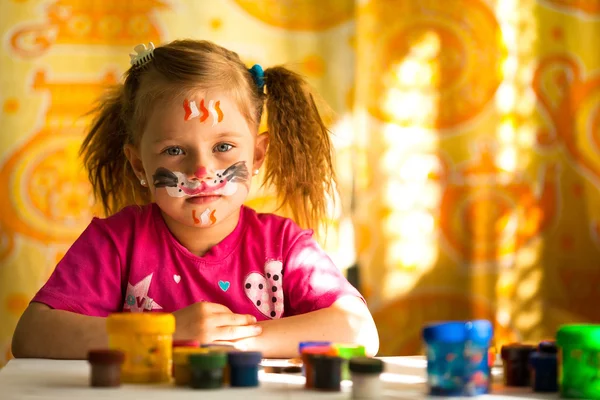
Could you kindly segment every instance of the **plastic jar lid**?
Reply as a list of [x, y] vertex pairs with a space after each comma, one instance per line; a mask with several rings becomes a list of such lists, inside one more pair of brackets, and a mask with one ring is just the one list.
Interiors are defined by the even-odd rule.
[[240, 366], [252, 366], [260, 364], [262, 360], [262, 353], [257, 351], [248, 351], [246, 352], [237, 351], [233, 352], [228, 352], [228, 360], [231, 365]]
[[538, 352], [545, 354], [556, 354], [558, 350], [556, 343], [553, 341], [543, 341], [538, 344]]
[[92, 364], [121, 364], [124, 362], [125, 356], [123, 352], [116, 350], [100, 349], [102, 350], [90, 350], [88, 353], [88, 361]]
[[600, 325], [586, 324], [572, 324], [560, 326], [556, 336], [558, 346], [563, 347], [577, 345], [595, 349], [600, 348]]
[[334, 348], [330, 346], [315, 346], [313, 347], [307, 347], [303, 349], [302, 354], [310, 356], [315, 355], [324, 355], [337, 356], [337, 350]]
[[355, 357], [350, 359], [349, 363], [349, 367], [350, 371], [358, 373], [371, 374], [378, 374], [383, 372], [384, 367], [384, 363], [380, 359], [365, 357]]
[[333, 348], [337, 350], [337, 355], [345, 359], [349, 359], [353, 357], [365, 357], [366, 355], [365, 347], [361, 345], [347, 344], [333, 344]]
[[200, 345], [201, 348], [205, 348], [211, 351], [220, 351], [222, 352], [237, 351], [237, 350], [234, 345], [218, 344], [204, 344]]
[[427, 325], [423, 330], [423, 337], [426, 342], [436, 342], [457, 343], [464, 342], [468, 340], [478, 342], [487, 342], [492, 339], [493, 331], [491, 322], [487, 320], [475, 320], [473, 321], [455, 321], [445, 322]]
[[205, 370], [224, 368], [227, 362], [227, 354], [223, 352], [213, 352], [209, 351], [204, 353], [195, 353], [189, 355], [189, 362], [191, 367], [195, 367], [201, 369], [207, 369]]
[[172, 343], [173, 348], [184, 347], [192, 347], [196, 348], [200, 347], [200, 343], [198, 341], [194, 340], [176, 340], [178, 341], [173, 341], [173, 345]]
[[299, 354], [303, 354], [302, 353], [305, 348], [312, 347], [319, 347], [328, 346], [326, 347], [332, 346], [332, 342], [324, 341], [305, 341], [299, 343], [298, 350]]
[[117, 313], [109, 315], [107, 319], [107, 331], [109, 334], [116, 333], [122, 333], [131, 332], [151, 334], [172, 334], [175, 330], [175, 318], [172, 314], [162, 313]]
[[189, 364], [189, 359], [190, 355], [195, 354], [205, 354], [210, 352], [206, 349], [187, 347], [178, 347], [173, 350], [173, 363], [178, 365], [182, 365]]
[[514, 343], [502, 346], [501, 351], [501, 358], [504, 360], [512, 360], [519, 361], [517, 360], [527, 361], [529, 358], [531, 353], [535, 351], [536, 347], [532, 345]]

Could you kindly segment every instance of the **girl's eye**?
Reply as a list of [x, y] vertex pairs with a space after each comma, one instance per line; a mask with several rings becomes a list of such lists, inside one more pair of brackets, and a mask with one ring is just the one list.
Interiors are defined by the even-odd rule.
[[183, 151], [184, 150], [179, 147], [170, 147], [163, 151], [168, 155], [173, 156], [183, 155]]
[[226, 143], [223, 143], [216, 145], [213, 151], [216, 152], [225, 152], [229, 151], [229, 150], [234, 147], [230, 144]]

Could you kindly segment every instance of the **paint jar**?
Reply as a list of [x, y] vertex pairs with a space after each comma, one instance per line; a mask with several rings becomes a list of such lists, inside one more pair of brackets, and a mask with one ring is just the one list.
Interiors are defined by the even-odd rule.
[[172, 338], [175, 328], [175, 318], [172, 314], [154, 313], [121, 313], [110, 315], [107, 319], [107, 330], [109, 338], [109, 348], [122, 351], [125, 355], [125, 359], [122, 369], [122, 381], [126, 383], [154, 383], [170, 381], [172, 370]]
[[342, 380], [350, 380], [350, 374], [348, 366], [348, 362], [351, 358], [356, 357], [365, 357], [366, 355], [365, 347], [361, 345], [347, 344], [336, 343], [331, 346], [337, 351], [337, 356], [343, 359], [342, 366]]
[[492, 324], [486, 320], [476, 320], [472, 321], [455, 321], [432, 324], [423, 328], [423, 337], [426, 345], [427, 361], [427, 378], [430, 395], [451, 396], [473, 396], [488, 393], [490, 385], [490, 368], [488, 362], [488, 349], [493, 333]]
[[534, 345], [518, 344], [503, 345], [501, 349], [501, 356], [503, 363], [503, 369], [504, 385], [510, 387], [524, 387], [530, 385], [530, 364], [529, 362], [530, 356], [536, 349]]
[[314, 380], [314, 389], [321, 391], [336, 392], [341, 390], [341, 368], [343, 359], [339, 357], [321, 354], [314, 354], [309, 358], [312, 365]]
[[[329, 347], [333, 345], [333, 343], [328, 341], [303, 341], [305, 342], [300, 342], [298, 348], [298, 352], [301, 358], [302, 358], [303, 350], [307, 348], [314, 347]], [[303, 362], [302, 369], [302, 373], [306, 378], [306, 373], [304, 364]]]
[[91, 350], [88, 354], [88, 360], [91, 366], [90, 383], [91, 387], [119, 387], [121, 384], [121, 367], [124, 361], [125, 357], [123, 352], [116, 350]]
[[556, 340], [559, 350], [559, 385], [561, 397], [572, 398], [600, 399], [600, 325], [584, 324], [561, 325], [557, 333]]
[[558, 391], [557, 374], [557, 348], [554, 342], [546, 341], [539, 344], [536, 352], [531, 353], [530, 357], [531, 377], [531, 385], [534, 392], [554, 392]]
[[174, 340], [172, 346], [174, 348], [185, 347], [196, 348], [200, 347], [200, 345], [199, 341], [195, 340]]
[[173, 377], [177, 386], [187, 386], [190, 384], [191, 376], [189, 357], [193, 354], [204, 354], [210, 352], [206, 349], [190, 347], [178, 347], [173, 349]]
[[223, 372], [227, 362], [227, 354], [223, 352], [209, 352], [205, 353], [199, 353], [191, 354], [189, 357], [191, 376], [190, 384], [192, 388], [199, 389], [214, 389], [223, 387]]
[[200, 347], [203, 348], [214, 350], [223, 351], [227, 352], [228, 351], [236, 351], [236, 350], [235, 346], [231, 345], [224, 344], [204, 343], [206, 344], [201, 344]]
[[318, 355], [331, 355], [333, 356], [337, 354], [336, 350], [329, 346], [315, 346], [313, 347], [307, 347], [302, 350], [302, 357], [303, 367], [306, 379], [305, 384], [305, 389], [310, 389], [314, 388], [314, 379], [315, 375], [313, 366], [312, 361], [313, 356]]
[[174, 378], [175, 370], [175, 350], [178, 348], [198, 348], [200, 345], [198, 341], [194, 340], [179, 340], [175, 341], [175, 339], [172, 344], [173, 352], [172, 377], [173, 376]]
[[229, 352], [228, 357], [230, 372], [230, 381], [232, 387], [255, 387], [259, 385], [258, 375], [259, 367], [262, 357], [262, 352], [249, 352]]
[[[202, 344], [201, 347], [208, 350], [212, 352], [218, 352], [225, 353], [226, 355], [230, 352], [238, 351], [233, 345], [219, 344]], [[223, 385], [230, 385], [230, 367], [227, 363], [223, 372]]]
[[352, 399], [377, 400], [382, 399], [382, 384], [380, 376], [383, 371], [384, 366], [383, 362], [379, 359], [364, 357], [357, 357], [349, 359], [349, 367], [353, 384], [352, 389]]
[[299, 343], [298, 350], [299, 355], [301, 356], [304, 349], [310, 347], [328, 347], [333, 345], [333, 343], [332, 342], [324, 341], [305, 341]]

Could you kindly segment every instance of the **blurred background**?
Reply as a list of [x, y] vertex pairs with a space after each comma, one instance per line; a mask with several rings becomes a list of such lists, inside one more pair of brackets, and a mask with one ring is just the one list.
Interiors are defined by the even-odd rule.
[[[208, 39], [238, 52], [248, 66], [284, 64], [304, 75], [336, 112], [331, 124], [337, 155], [340, 200], [332, 210], [324, 246], [366, 297], [380, 331], [382, 356], [419, 353], [421, 327], [429, 321], [488, 317], [495, 323], [496, 345], [515, 340], [534, 341], [553, 336], [559, 324], [583, 321], [600, 322], [600, 94], [600, 0], [113, 0], [4, 0], [0, 1], [0, 327], [0, 366], [10, 358], [11, 335], [24, 308], [78, 235], [98, 212], [77, 153], [92, 104], [105, 87], [118, 81], [129, 65], [129, 54], [137, 43], [162, 43], [180, 38]], [[248, 203], [262, 211], [272, 211], [276, 202], [268, 187], [254, 192]]]

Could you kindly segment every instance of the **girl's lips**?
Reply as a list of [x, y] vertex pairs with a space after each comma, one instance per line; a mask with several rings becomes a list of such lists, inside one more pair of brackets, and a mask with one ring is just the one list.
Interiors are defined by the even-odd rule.
[[185, 200], [188, 202], [194, 204], [207, 204], [215, 201], [221, 198], [221, 196], [219, 195], [203, 195], [199, 196], [191, 197]]

